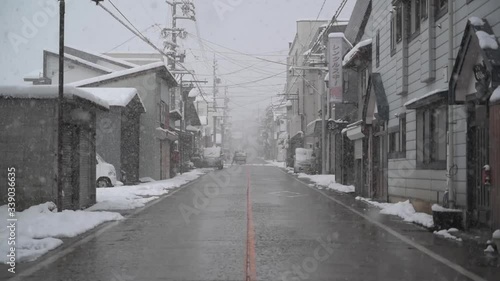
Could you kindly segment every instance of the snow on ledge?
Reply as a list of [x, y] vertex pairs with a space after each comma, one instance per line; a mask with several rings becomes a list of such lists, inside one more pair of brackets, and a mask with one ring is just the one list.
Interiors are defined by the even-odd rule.
[[433, 95], [437, 94], [441, 92], [447, 91], [449, 89], [436, 89], [422, 96], [415, 98], [412, 99], [408, 101], [404, 104], [404, 107], [408, 107], [407, 106], [416, 102], [423, 99]]

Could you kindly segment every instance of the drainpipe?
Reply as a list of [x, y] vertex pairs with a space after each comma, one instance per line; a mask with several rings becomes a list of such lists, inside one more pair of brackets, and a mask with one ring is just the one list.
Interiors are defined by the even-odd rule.
[[[320, 93], [321, 105], [322, 124], [321, 137], [321, 146], [322, 144], [321, 151], [321, 168], [322, 166], [321, 173], [323, 174], [327, 174], [326, 163], [326, 154], [327, 156], [326, 149], [326, 108], [326, 91], [322, 93]], [[320, 76], [324, 73], [320, 71]]]
[[[448, 168], [447, 175], [447, 187], [449, 194], [449, 208], [455, 208], [455, 201], [456, 195], [454, 181], [454, 175], [452, 172], [454, 165], [454, 110], [453, 105], [449, 104], [448, 107], [448, 137], [447, 170]], [[453, 42], [454, 38], [454, 6], [453, 4], [454, 0], [448, 0], [448, 19], [449, 25], [448, 52], [448, 62], [447, 71], [448, 81], [452, 80], [451, 79], [454, 62], [454, 46]]]

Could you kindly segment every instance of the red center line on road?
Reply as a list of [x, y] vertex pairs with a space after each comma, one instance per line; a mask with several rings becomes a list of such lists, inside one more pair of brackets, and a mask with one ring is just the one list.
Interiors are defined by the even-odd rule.
[[252, 205], [250, 189], [251, 185], [249, 167], [246, 168], [247, 180], [247, 235], [246, 252], [245, 275], [245, 281], [253, 281], [257, 280], [256, 276], [255, 251], [255, 236], [253, 220]]

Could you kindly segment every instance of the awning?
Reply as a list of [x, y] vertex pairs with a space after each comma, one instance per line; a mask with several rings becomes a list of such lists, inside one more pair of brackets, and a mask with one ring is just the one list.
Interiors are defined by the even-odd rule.
[[372, 40], [371, 38], [360, 42], [353, 47], [344, 57], [342, 64], [344, 67], [348, 67], [354, 65], [354, 62], [356, 58], [367, 59], [371, 59], [371, 48]]
[[179, 110], [175, 109], [177, 110], [171, 110], [169, 113], [170, 119], [174, 121], [181, 120], [182, 120], [182, 115]]
[[322, 119], [317, 119], [307, 124], [306, 129], [306, 136], [317, 136], [321, 135], [321, 131]]
[[371, 124], [372, 120], [376, 117], [378, 119], [385, 121], [389, 120], [389, 106], [387, 98], [380, 73], [372, 73], [370, 76], [368, 85], [366, 99], [365, 97], [363, 108], [363, 119], [366, 124]]
[[161, 140], [165, 140], [174, 141], [178, 140], [178, 135], [177, 133], [170, 130], [159, 127], [157, 127], [156, 130], [156, 137]]
[[[500, 84], [500, 45], [497, 38], [500, 34], [494, 34], [492, 29], [487, 20], [475, 17], [471, 17], [467, 22], [462, 39], [454, 65], [449, 85], [449, 94], [448, 104], [464, 104], [468, 95], [477, 93], [475, 87], [476, 81], [474, 73], [474, 67], [484, 68], [489, 75], [488, 85], [490, 85], [491, 89], [496, 89]], [[477, 98], [485, 101], [490, 97], [487, 95], [479, 96], [478, 94]]]
[[446, 99], [448, 95], [448, 90], [446, 89], [439, 89], [430, 92], [420, 97], [414, 98], [405, 103], [404, 106], [408, 109], [416, 109], [434, 103], [446, 100]]
[[360, 120], [358, 121], [348, 125], [347, 128], [343, 129], [342, 133], [345, 133], [347, 137], [351, 140], [355, 140], [363, 138], [365, 136], [363, 132], [363, 124], [362, 120]]

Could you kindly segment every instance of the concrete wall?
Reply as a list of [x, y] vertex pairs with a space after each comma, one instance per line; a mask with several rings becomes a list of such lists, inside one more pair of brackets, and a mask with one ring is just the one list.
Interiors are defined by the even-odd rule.
[[56, 183], [55, 179], [57, 140], [55, 100], [10, 100], [0, 99], [0, 135], [0, 181], [4, 187], [0, 189], [1, 204], [6, 203], [7, 197], [7, 188], [5, 188], [7, 181], [7, 170], [10, 166], [15, 168], [16, 197], [24, 199], [16, 201], [17, 210], [20, 211], [32, 205], [49, 201], [56, 202], [57, 196]]

